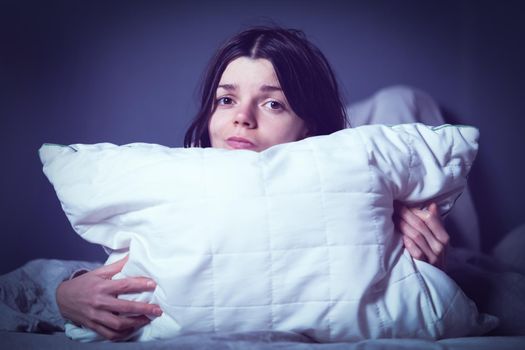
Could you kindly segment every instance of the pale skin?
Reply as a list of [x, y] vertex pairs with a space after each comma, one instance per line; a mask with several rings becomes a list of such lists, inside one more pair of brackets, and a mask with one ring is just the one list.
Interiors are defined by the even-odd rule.
[[[309, 135], [304, 121], [293, 112], [281, 88], [271, 62], [264, 59], [255, 59], [241, 57], [231, 61], [223, 73], [216, 93], [217, 107], [211, 117], [208, 127], [212, 147], [228, 149], [246, 149], [259, 152], [278, 144], [300, 140]], [[124, 338], [136, 329], [142, 327], [151, 320], [146, 316], [159, 316], [163, 313], [157, 305], [121, 300], [116, 297], [121, 294], [148, 291], [155, 289], [155, 282], [145, 277], [134, 277], [118, 280], [110, 279], [121, 270], [128, 258], [125, 258], [110, 265], [102, 267], [60, 284], [56, 293], [57, 303], [64, 318], [92, 329], [107, 339], [116, 340]], [[440, 268], [444, 268], [445, 249], [449, 240], [449, 236], [444, 228], [435, 203], [431, 203], [426, 209], [410, 208], [396, 202], [393, 219], [397, 230], [402, 233], [402, 237], [405, 247], [413, 258], [425, 261]], [[129, 317], [120, 314], [131, 313], [144, 316]]]

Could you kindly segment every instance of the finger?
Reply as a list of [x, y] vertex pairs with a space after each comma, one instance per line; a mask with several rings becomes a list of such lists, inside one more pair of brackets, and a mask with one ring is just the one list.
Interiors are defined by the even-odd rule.
[[428, 210], [414, 210], [414, 213], [421, 219], [422, 219], [432, 232], [438, 241], [444, 245], [448, 245], [450, 238], [443, 224], [436, 204], [432, 203], [428, 208]]
[[112, 341], [116, 341], [123, 340], [130, 336], [133, 333], [134, 329], [129, 329], [125, 331], [120, 332], [116, 331], [98, 323], [94, 322], [90, 322], [85, 325], [106, 339]]
[[129, 255], [126, 255], [125, 257], [111, 264], [104, 266], [101, 267], [95, 270], [96, 274], [102, 277], [102, 278], [109, 279], [119, 272], [121, 272], [122, 269], [128, 260]]
[[101, 312], [98, 312], [96, 316], [93, 321], [105, 327], [117, 332], [125, 332], [131, 329], [136, 329], [142, 327], [150, 322], [150, 319], [147, 317], [142, 315], [136, 316], [128, 316], [116, 315], [110, 312], [105, 311]]
[[142, 292], [151, 291], [156, 288], [156, 283], [152, 280], [148, 278], [144, 277], [129, 277], [121, 279], [108, 281], [104, 286], [105, 291], [111, 294], [116, 295], [130, 293], [138, 293]]
[[424, 254], [427, 261], [433, 261], [436, 259], [436, 255], [431, 248], [428, 243], [425, 237], [417, 230], [412, 227], [412, 226], [402, 219], [401, 219], [399, 223], [401, 231], [403, 235], [408, 237], [415, 246]]
[[108, 304], [102, 308], [108, 311], [115, 312], [121, 314], [132, 314], [141, 315], [160, 316], [162, 315], [162, 311], [158, 305], [134, 301], [124, 300], [115, 298], [111, 300]]
[[[443, 244], [435, 236], [433, 232], [426, 223], [419, 215], [423, 216], [426, 218], [431, 218], [435, 224], [436, 216], [431, 215], [428, 211], [426, 211], [415, 209], [411, 209], [404, 207], [400, 211], [401, 219], [407, 223], [420, 235], [424, 238], [427, 242], [425, 246], [429, 246], [431, 248], [434, 255], [438, 255], [443, 249]], [[415, 235], [410, 237], [418, 244], [423, 241], [420, 239], [416, 239]], [[423, 247], [419, 247], [423, 249], [425, 254], [428, 252]], [[417, 213], [420, 215], [415, 214]]]
[[403, 236], [403, 242], [405, 247], [411, 256], [415, 259], [419, 260], [424, 261], [425, 257], [423, 253], [417, 246], [413, 240], [407, 236]]

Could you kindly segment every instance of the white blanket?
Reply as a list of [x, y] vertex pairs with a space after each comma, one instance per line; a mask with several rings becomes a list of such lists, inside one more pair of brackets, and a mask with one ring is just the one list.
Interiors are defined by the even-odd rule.
[[[449, 211], [465, 184], [467, 175], [477, 152], [478, 131], [470, 127], [442, 126], [434, 129], [417, 123], [391, 127], [375, 125], [343, 130], [333, 134], [275, 146], [260, 153], [217, 149], [176, 149], [150, 144], [113, 145], [109, 144], [63, 146], [45, 145], [40, 150], [44, 171], [54, 186], [63, 208], [74, 228], [83, 238], [116, 251], [108, 258], [110, 263], [129, 250], [129, 260], [118, 277], [149, 275], [159, 284], [155, 292], [127, 297], [158, 303], [165, 312], [132, 337], [139, 340], [164, 339], [186, 333], [216, 331], [282, 330], [304, 333], [319, 341], [346, 341], [366, 338], [399, 337], [439, 338], [481, 334], [495, 326], [495, 318], [478, 314], [475, 306], [448, 276], [433, 266], [414, 260], [404, 250], [391, 220], [394, 199], [415, 204], [437, 200], [442, 212]], [[78, 340], [99, 340], [93, 332], [70, 325], [66, 334]]]

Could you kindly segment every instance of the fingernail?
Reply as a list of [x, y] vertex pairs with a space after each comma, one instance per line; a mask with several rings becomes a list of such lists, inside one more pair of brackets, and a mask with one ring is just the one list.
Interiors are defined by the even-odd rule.
[[156, 308], [153, 310], [154, 314], [154, 315], [159, 316], [163, 315], [162, 314], [162, 310], [160, 308]]
[[148, 281], [147, 283], [147, 287], [151, 288], [155, 287], [155, 282], [151, 281]]

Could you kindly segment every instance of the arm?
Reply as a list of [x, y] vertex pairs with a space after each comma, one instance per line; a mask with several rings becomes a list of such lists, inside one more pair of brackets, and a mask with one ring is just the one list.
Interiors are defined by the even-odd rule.
[[443, 270], [445, 267], [445, 253], [449, 240], [449, 236], [444, 227], [441, 220], [436, 203], [430, 204], [427, 209], [409, 208], [399, 203], [396, 203], [393, 217], [396, 229], [403, 234], [403, 242], [405, 247], [413, 258], [425, 261]]
[[[124, 338], [136, 329], [145, 325], [151, 321], [146, 315], [159, 316], [163, 313], [157, 305], [123, 300], [117, 298], [119, 294], [140, 292], [154, 290], [156, 286], [152, 280], [142, 277], [129, 278], [118, 280], [111, 280], [112, 276], [119, 272], [127, 261], [127, 257], [111, 264], [85, 273], [70, 280], [62, 282], [58, 287], [56, 291], [57, 304], [63, 317], [75, 323], [91, 329], [110, 340], [118, 340]], [[124, 316], [120, 314], [131, 314], [138, 314], [138, 316]]]

